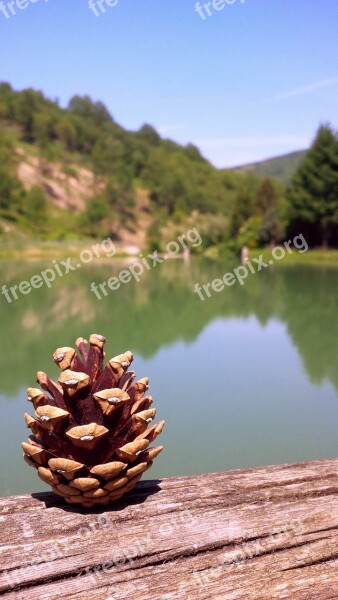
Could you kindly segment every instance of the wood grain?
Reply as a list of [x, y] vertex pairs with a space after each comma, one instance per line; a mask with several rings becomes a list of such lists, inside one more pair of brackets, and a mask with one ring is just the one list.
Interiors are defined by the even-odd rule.
[[262, 600], [303, 599], [330, 600], [338, 597], [338, 459], [320, 461], [145, 482], [140, 482], [127, 498], [104, 510], [79, 510], [63, 504], [62, 499], [50, 493], [4, 498], [0, 499], [1, 550], [0, 573], [0, 593], [3, 597], [29, 600], [63, 598], [99, 600]]

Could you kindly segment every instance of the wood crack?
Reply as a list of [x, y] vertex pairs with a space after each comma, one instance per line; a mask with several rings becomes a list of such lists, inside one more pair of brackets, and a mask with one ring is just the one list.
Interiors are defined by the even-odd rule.
[[320, 565], [326, 563], [330, 563], [338, 559], [338, 552], [337, 554], [333, 554], [327, 557], [324, 557], [315, 561], [307, 562], [303, 564], [290, 567], [282, 570], [286, 571], [292, 571], [294, 570], [307, 568], [313, 566]]
[[[106, 600], [109, 595], [118, 600], [172, 600], [190, 598], [197, 600], [278, 600], [282, 598], [296, 600], [338, 600], [338, 475], [338, 458], [305, 464], [275, 466], [143, 483], [130, 494], [128, 501], [99, 511], [64, 510], [63, 503], [51, 494], [0, 499], [0, 508], [3, 544], [0, 575], [1, 597], [22, 600], [53, 600], [58, 597], [75, 599]], [[25, 539], [22, 523], [31, 524], [31, 534]], [[88, 531], [88, 537], [80, 538], [81, 529]], [[109, 527], [97, 526], [101, 518]]]

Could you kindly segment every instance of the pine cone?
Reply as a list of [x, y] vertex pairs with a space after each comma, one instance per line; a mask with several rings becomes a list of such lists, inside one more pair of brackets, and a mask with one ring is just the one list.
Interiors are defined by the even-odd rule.
[[94, 334], [90, 336], [90, 345], [81, 337], [76, 342], [80, 355], [71, 347], [58, 348], [52, 357], [61, 370], [57, 385], [44, 372], [38, 372], [37, 380], [42, 389], [28, 388], [28, 400], [32, 402], [35, 410], [35, 418], [25, 413], [25, 422], [32, 432], [28, 442], [22, 444], [25, 462], [38, 470], [39, 477], [51, 486], [54, 492], [71, 504], [81, 504], [87, 508], [97, 504], [104, 505], [119, 499], [136, 485], [145, 471], [151, 467], [153, 460], [164, 447], [147, 448], [163, 429], [164, 421], [150, 427], [157, 410], [152, 408], [153, 398], [144, 395], [148, 388], [148, 377], [135, 382], [135, 372], [127, 371], [134, 357], [129, 351], [113, 358], [104, 366], [103, 362], [105, 355], [103, 347], [106, 340], [103, 336]]

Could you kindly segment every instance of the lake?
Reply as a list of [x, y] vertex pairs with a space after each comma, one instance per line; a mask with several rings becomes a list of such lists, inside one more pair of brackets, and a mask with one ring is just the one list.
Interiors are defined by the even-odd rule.
[[[123, 268], [117, 260], [84, 267], [55, 282], [51, 289], [37, 289], [10, 304], [0, 295], [2, 342], [0, 358], [1, 437], [2, 441], [0, 495], [28, 493], [47, 489], [34, 470], [27, 467], [22, 458], [20, 444], [29, 434], [23, 420], [23, 412], [32, 412], [32, 405], [26, 401], [26, 387], [35, 385], [35, 371], [42, 370], [56, 378], [58, 371], [50, 357], [59, 346], [73, 346], [77, 337], [102, 332], [107, 338], [106, 352], [110, 357], [129, 349], [136, 355], [133, 365], [139, 379], [146, 375], [150, 378], [150, 393], [154, 397], [159, 419], [166, 419], [166, 428], [158, 441], [166, 447], [146, 477], [158, 478], [338, 456], [338, 322], [337, 313], [338, 269], [320, 267], [279, 265], [253, 275], [242, 288], [238, 283], [202, 303], [192, 289], [196, 282], [203, 283], [221, 276], [235, 265], [195, 260], [188, 267], [178, 260], [169, 261], [146, 273], [140, 283], [128, 283], [99, 301], [90, 290], [91, 281], [103, 282]], [[0, 285], [13, 285], [29, 279], [51, 264], [23, 263], [0, 264]]]

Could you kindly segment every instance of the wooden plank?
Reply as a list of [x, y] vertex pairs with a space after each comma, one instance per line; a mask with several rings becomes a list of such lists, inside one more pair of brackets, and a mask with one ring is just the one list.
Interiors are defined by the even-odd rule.
[[320, 461], [153, 481], [141, 482], [129, 496], [128, 501], [120, 501], [107, 509], [91, 511], [79, 510], [64, 504], [61, 498], [48, 493], [0, 499], [1, 548], [0, 593], [3, 597], [29, 600], [62, 598], [101, 600], [187, 600], [256, 600], [307, 599], [326, 600], [338, 598], [338, 459]]

